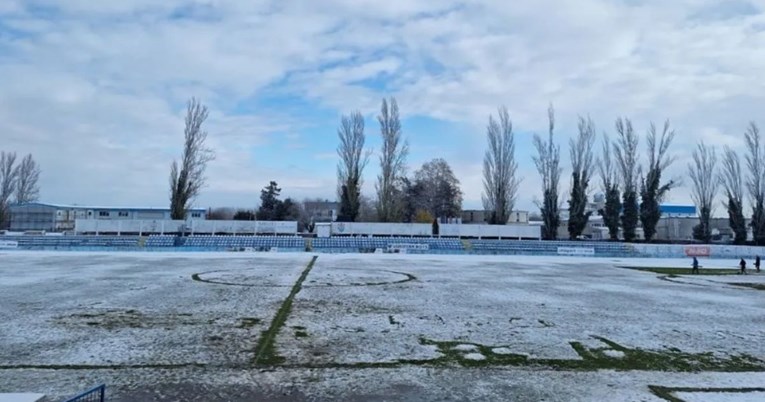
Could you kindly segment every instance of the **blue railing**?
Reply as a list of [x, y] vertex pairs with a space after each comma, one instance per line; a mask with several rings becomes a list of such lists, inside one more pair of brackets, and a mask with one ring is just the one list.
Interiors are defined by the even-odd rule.
[[66, 401], [67, 402], [105, 402], [105, 385], [100, 385], [77, 396]]

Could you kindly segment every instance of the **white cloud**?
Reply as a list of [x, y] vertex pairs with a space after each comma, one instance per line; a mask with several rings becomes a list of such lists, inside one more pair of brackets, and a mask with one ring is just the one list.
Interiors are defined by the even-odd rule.
[[[520, 136], [544, 131], [546, 106], [552, 101], [557, 108], [561, 144], [575, 131], [577, 114], [591, 114], [601, 130], [611, 132], [616, 116], [630, 116], [642, 134], [651, 120], [660, 122], [669, 117], [678, 132], [673, 176], [684, 175], [689, 149], [697, 140], [739, 148], [747, 121], [760, 118], [765, 105], [765, 82], [760, 77], [765, 69], [765, 41], [765, 1], [719, 2], [708, 0], [613, 2], [604, 0], [517, 2], [487, 0], [473, 2], [409, 0], [347, 0], [282, 2], [270, 1], [94, 1], [11, 0], [0, 3], [0, 130], [2, 148], [34, 153], [43, 167], [43, 197], [55, 202], [165, 204], [167, 165], [177, 155], [183, 103], [191, 94], [201, 97], [211, 108], [210, 137], [219, 157], [210, 167], [210, 184], [200, 203], [222, 205], [256, 198], [263, 181], [248, 178], [271, 174], [298, 196], [334, 194], [334, 165], [317, 170], [298, 160], [292, 168], [262, 166], [248, 150], [288, 140], [296, 150], [304, 146], [300, 130], [318, 126], [333, 143], [335, 123], [311, 121], [313, 114], [280, 109], [281, 105], [239, 110], [265, 93], [294, 97], [304, 104], [341, 114], [357, 108], [372, 116], [382, 96], [396, 95], [404, 117], [427, 116], [471, 127], [464, 135], [477, 144], [473, 150], [437, 143], [439, 152], [448, 154], [472, 204], [480, 204], [480, 158], [486, 118], [502, 103], [508, 106]], [[527, 186], [518, 203], [528, 207], [538, 191], [528, 149], [518, 149]], [[687, 190], [679, 189], [671, 194], [672, 202], [688, 202]], [[373, 187], [375, 169], [369, 169], [366, 188]], [[313, 153], [324, 156], [335, 148], [330, 145]], [[377, 135], [371, 123], [368, 132]]]

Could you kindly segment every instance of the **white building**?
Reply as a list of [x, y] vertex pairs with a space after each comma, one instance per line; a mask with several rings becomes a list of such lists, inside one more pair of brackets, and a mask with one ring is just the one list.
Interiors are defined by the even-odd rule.
[[[10, 206], [11, 221], [10, 226], [10, 231], [39, 231], [58, 232], [75, 230], [75, 220], [79, 219], [94, 220], [170, 220], [170, 208], [132, 207], [115, 207], [93, 206], [63, 205], [42, 203], [27, 203]], [[189, 210], [187, 220], [206, 220], [206, 210], [198, 208]]]

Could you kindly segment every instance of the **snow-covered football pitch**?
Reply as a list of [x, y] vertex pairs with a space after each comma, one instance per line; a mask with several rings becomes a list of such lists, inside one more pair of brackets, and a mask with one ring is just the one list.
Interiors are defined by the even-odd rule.
[[[110, 401], [273, 401], [334, 400], [682, 401], [765, 401], [765, 274], [733, 275], [737, 261], [702, 260], [702, 275], [687, 275], [690, 260], [631, 260], [561, 257], [395, 255], [353, 255], [254, 253], [134, 253], [0, 252], [0, 392], [39, 392], [53, 402], [105, 382]], [[685, 271], [664, 270], [681, 266]]]

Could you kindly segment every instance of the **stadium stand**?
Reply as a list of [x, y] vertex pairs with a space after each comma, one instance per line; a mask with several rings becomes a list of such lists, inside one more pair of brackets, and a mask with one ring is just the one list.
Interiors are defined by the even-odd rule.
[[566, 254], [566, 252], [561, 252], [561, 248], [573, 249], [582, 248], [592, 249], [593, 255], [601, 257], [627, 257], [636, 254], [629, 244], [604, 242], [598, 243], [591, 242], [587, 243], [567, 241], [516, 241], [494, 240], [470, 240], [474, 253], [479, 254], [530, 255], [557, 255]]
[[19, 248], [32, 250], [53, 249], [101, 248], [137, 248], [139, 245], [139, 236], [91, 236], [75, 235], [73, 236], [3, 236], [2, 240], [18, 242]]
[[351, 251], [358, 252], [359, 250], [384, 249], [391, 247], [406, 245], [425, 245], [426, 247], [418, 251], [425, 251], [429, 250], [436, 251], [464, 251], [464, 244], [458, 239], [448, 238], [421, 238], [399, 237], [330, 237], [328, 238], [315, 238], [312, 243], [314, 250], [328, 250], [336, 252], [342, 252]]
[[181, 248], [215, 249], [248, 248], [263, 249], [270, 249], [272, 248], [303, 251], [305, 248], [305, 242], [303, 238], [296, 236], [208, 236], [190, 236], [185, 238]]
[[160, 247], [171, 247], [175, 246], [175, 242], [176, 236], [172, 235], [150, 235], [146, 241], [145, 246], [149, 248]]

